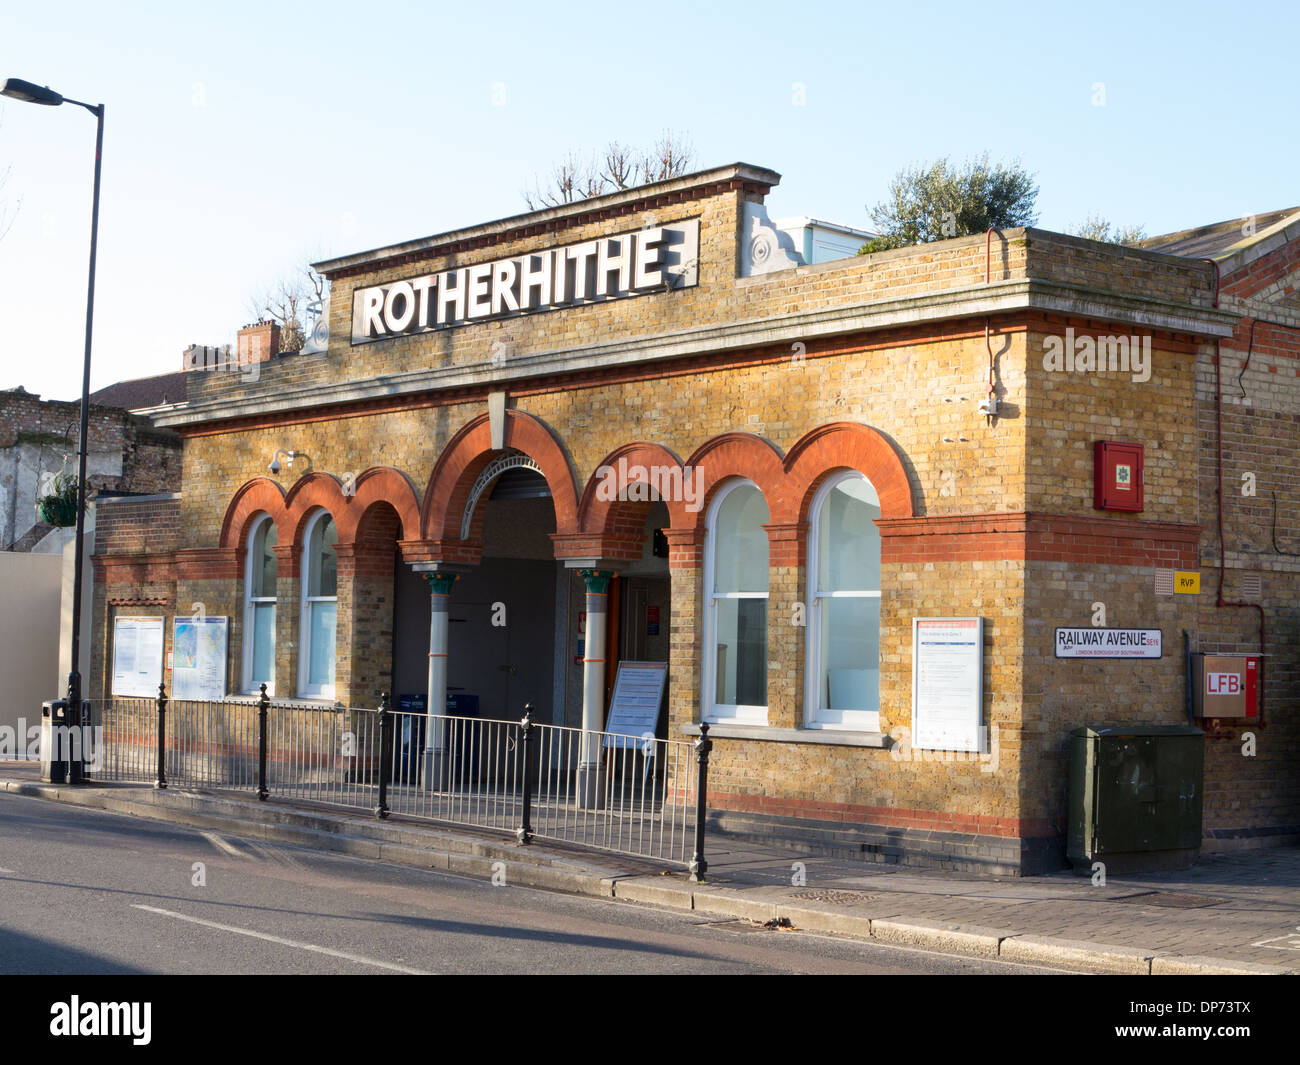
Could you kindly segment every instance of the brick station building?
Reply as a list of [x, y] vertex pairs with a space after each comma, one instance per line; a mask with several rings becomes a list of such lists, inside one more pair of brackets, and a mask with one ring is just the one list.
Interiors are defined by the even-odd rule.
[[[776, 172], [738, 164], [317, 264], [330, 282], [327, 324], [302, 353], [274, 356], [268, 339], [259, 374], [195, 373], [185, 399], [156, 417], [185, 438], [180, 498], [103, 506], [96, 560], [96, 696], [104, 690], [115, 617], [205, 611], [231, 618], [227, 691], [373, 707], [380, 691], [423, 694], [439, 709], [450, 692], [476, 696], [482, 717], [517, 718], [530, 701], [542, 722], [601, 727], [617, 661], [667, 661], [670, 681], [660, 734], [679, 738], [712, 723], [711, 818], [725, 828], [882, 860], [1025, 874], [1060, 866], [1065, 848], [1068, 732], [1082, 724], [1185, 722], [1184, 629], [1194, 650], [1267, 654], [1256, 753], [1243, 757], [1239, 728], [1214, 728], [1206, 740], [1206, 846], [1263, 845], [1300, 836], [1297, 772], [1297, 509], [1300, 505], [1300, 303], [1295, 294], [1300, 214], [1263, 218], [1247, 237], [1238, 223], [1171, 237], [1172, 251], [1126, 248], [1025, 228], [806, 266], [762, 208]], [[981, 619], [982, 653], [972, 708], [977, 743], [921, 741], [913, 701], [914, 620]], [[1137, 660], [1056, 658], [1054, 630], [1098, 624], [1161, 632], [1163, 656]], [[1141, 511], [1094, 508], [1094, 445], [1098, 440], [1142, 445]], [[1132, 340], [1128, 364], [1095, 371], [1076, 349], [1117, 336]], [[1200, 571], [1200, 594], [1170, 594], [1170, 571]], [[1275, 491], [1278, 551], [1267, 539]], [[1048, 365], [1069, 341], [1069, 363]]]

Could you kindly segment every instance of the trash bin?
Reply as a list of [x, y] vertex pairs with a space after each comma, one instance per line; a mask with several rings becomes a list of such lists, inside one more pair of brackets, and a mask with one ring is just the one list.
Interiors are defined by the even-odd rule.
[[[70, 704], [65, 700], [43, 702], [42, 706], [40, 750], [41, 764], [41, 778], [43, 782], [60, 783], [79, 782], [85, 779], [85, 761], [87, 752], [83, 750], [82, 731], [77, 729], [69, 711]], [[83, 715], [88, 709], [88, 704], [83, 702]], [[69, 768], [72, 772], [69, 780]]]
[[1071, 734], [1068, 856], [1077, 873], [1090, 874], [1094, 862], [1104, 862], [1107, 872], [1134, 872], [1186, 868], [1196, 861], [1201, 844], [1202, 828], [1204, 732], [1192, 726], [1135, 726], [1080, 727]]

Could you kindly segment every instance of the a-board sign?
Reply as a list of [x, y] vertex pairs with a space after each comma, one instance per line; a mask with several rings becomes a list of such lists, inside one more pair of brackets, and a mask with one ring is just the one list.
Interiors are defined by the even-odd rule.
[[162, 677], [165, 618], [161, 617], [117, 617], [114, 624], [112, 694], [120, 696], [156, 697]]
[[912, 748], [980, 752], [984, 750], [984, 733], [982, 729], [983, 629], [982, 617], [962, 618], [916, 618], [913, 622], [913, 729]]
[[1055, 658], [1158, 659], [1162, 657], [1162, 635], [1160, 629], [1071, 628], [1058, 627], [1055, 631]]
[[644, 735], [655, 735], [667, 674], [667, 662], [648, 662], [620, 661], [605, 730], [616, 735], [606, 736], [605, 747], [635, 747]]
[[171, 698], [178, 700], [218, 701], [226, 696], [228, 625], [228, 617], [190, 616], [177, 616], [174, 620], [172, 682]]

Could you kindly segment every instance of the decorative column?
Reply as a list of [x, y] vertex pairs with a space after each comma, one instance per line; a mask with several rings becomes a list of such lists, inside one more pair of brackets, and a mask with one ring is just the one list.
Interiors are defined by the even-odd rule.
[[426, 729], [423, 759], [423, 785], [426, 790], [437, 791], [445, 787], [447, 776], [446, 751], [446, 723], [439, 718], [446, 713], [450, 590], [460, 574], [445, 572], [426, 572], [422, 574], [430, 589], [430, 637], [428, 659], [428, 688], [426, 712], [429, 716]]
[[601, 777], [601, 739], [598, 733], [603, 729], [608, 592], [610, 579], [615, 575], [611, 570], [579, 569], [586, 586], [586, 626], [584, 664], [582, 735], [575, 791], [577, 795], [579, 807], [585, 809], [600, 809], [603, 805], [603, 781]]

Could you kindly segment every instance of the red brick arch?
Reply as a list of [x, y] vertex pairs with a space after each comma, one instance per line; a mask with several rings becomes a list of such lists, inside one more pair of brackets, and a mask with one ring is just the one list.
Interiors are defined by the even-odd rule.
[[241, 486], [231, 500], [223, 520], [220, 538], [220, 547], [237, 549], [245, 547], [252, 520], [260, 513], [267, 513], [276, 522], [278, 541], [283, 544], [292, 543], [292, 528], [285, 519], [286, 513], [283, 489], [274, 481], [265, 477], [257, 477]]
[[871, 483], [879, 496], [882, 519], [913, 517], [912, 491], [905, 467], [895, 450], [886, 438], [869, 426], [850, 422], [837, 422], [818, 427], [805, 434], [791, 449], [784, 461], [785, 479], [779, 505], [773, 505], [772, 522], [807, 522], [809, 508], [817, 489], [827, 476], [839, 470], [852, 469], [862, 473]]
[[[578, 526], [584, 533], [599, 534], [630, 531], [615, 527], [626, 516], [625, 511], [633, 507], [640, 513], [646, 504], [598, 498], [598, 490], [604, 478], [601, 471], [606, 468], [617, 470], [621, 459], [630, 470], [636, 467], [648, 469], [652, 467], [680, 469], [684, 466], [675, 454], [662, 445], [645, 442], [634, 442], [622, 446], [611, 452], [598, 464], [584, 490], [578, 510]], [[673, 527], [686, 526], [687, 522], [684, 500], [664, 499]], [[639, 523], [635, 532], [640, 533]]]
[[345, 516], [340, 520], [339, 537], [341, 542], [350, 542], [356, 539], [367, 518], [378, 504], [386, 503], [396, 512], [400, 525], [400, 534], [403, 539], [417, 539], [420, 533], [420, 510], [414, 485], [406, 475], [392, 467], [371, 467], [360, 474], [353, 483], [350, 495], [346, 497]]
[[310, 513], [321, 506], [329, 512], [337, 525], [340, 544], [353, 543], [367, 513], [382, 502], [391, 506], [398, 516], [403, 536], [409, 538], [418, 537], [420, 516], [415, 490], [408, 478], [398, 470], [388, 467], [373, 467], [360, 474], [348, 491], [332, 474], [317, 472], [305, 474], [286, 493], [271, 478], [259, 477], [246, 483], [236, 493], [227, 509], [222, 528], [221, 547], [244, 547], [251, 520], [260, 512], [268, 513], [276, 523], [278, 540], [281, 545], [297, 544]]
[[[696, 471], [695, 476], [703, 482], [702, 506], [696, 511], [683, 511], [684, 528], [703, 528], [709, 503], [723, 483], [736, 477], [748, 478], [762, 491], [773, 521], [782, 495], [785, 473], [779, 449], [769, 441], [753, 434], [741, 432], [730, 432], [711, 438], [691, 455], [686, 464]], [[674, 528], [678, 528], [676, 518], [674, 513]]]
[[[471, 488], [482, 469], [502, 452], [492, 449], [489, 415], [484, 413], [469, 421], [452, 438], [436, 462], [426, 489], [420, 520], [425, 539], [438, 542], [459, 540], [461, 521]], [[559, 442], [548, 427], [536, 417], [519, 411], [506, 410], [505, 448], [527, 455], [537, 463], [550, 489], [555, 513], [557, 534], [572, 534], [578, 529], [578, 498], [569, 462]]]

